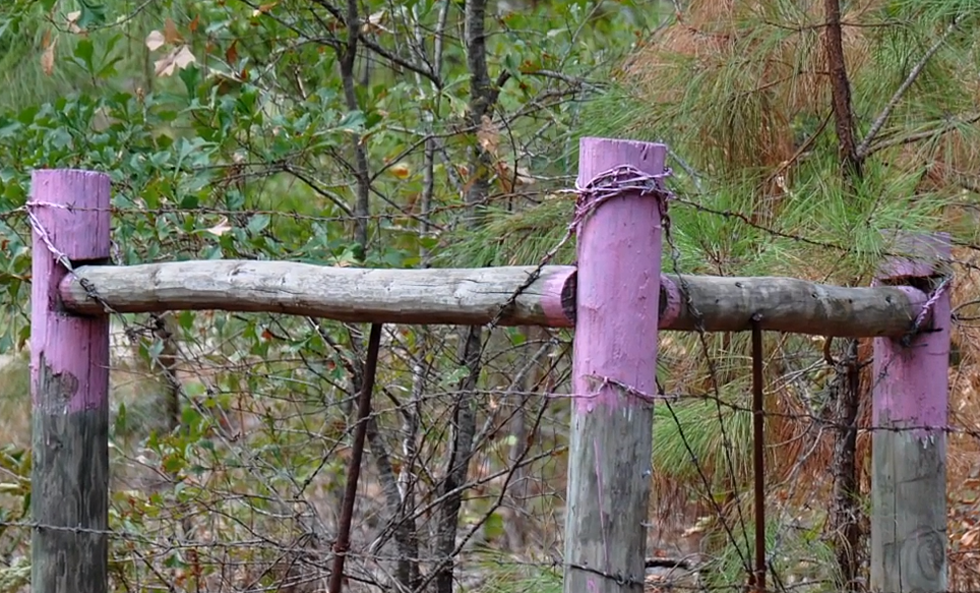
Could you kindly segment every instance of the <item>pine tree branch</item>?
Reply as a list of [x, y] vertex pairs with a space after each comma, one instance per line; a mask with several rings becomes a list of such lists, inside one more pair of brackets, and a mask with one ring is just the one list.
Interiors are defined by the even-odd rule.
[[976, 113], [969, 115], [949, 120], [943, 126], [888, 139], [882, 140], [870, 146], [864, 154], [864, 159], [882, 150], [897, 146], [911, 144], [921, 140], [934, 139], [939, 137], [954, 130], [959, 126], [970, 125], [980, 122], [980, 113]]
[[873, 123], [864, 139], [857, 148], [858, 158], [863, 159], [871, 153], [871, 144], [903, 97], [919, 77], [928, 62], [937, 52], [956, 28], [963, 18], [962, 14], [956, 17], [948, 26], [942, 35], [927, 51], [911, 70], [908, 75]]

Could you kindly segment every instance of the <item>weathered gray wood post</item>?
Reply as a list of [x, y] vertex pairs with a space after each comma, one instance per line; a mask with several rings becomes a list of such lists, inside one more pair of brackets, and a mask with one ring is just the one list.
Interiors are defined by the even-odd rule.
[[32, 539], [32, 592], [37, 593], [105, 593], [107, 588], [109, 318], [104, 315], [88, 318], [64, 312], [58, 292], [60, 283], [68, 274], [68, 266], [84, 263], [104, 263], [110, 257], [110, 179], [104, 174], [71, 170], [38, 170], [33, 173], [32, 198], [28, 205], [33, 233], [31, 359], [33, 453], [31, 511], [34, 524]]
[[661, 219], [667, 197], [658, 188], [665, 171], [666, 146], [639, 142], [586, 138], [581, 141], [578, 202], [576, 220], [578, 227], [578, 259], [573, 367], [574, 408], [571, 431], [566, 513], [564, 589], [565, 593], [639, 593], [643, 587], [647, 513], [651, 487], [653, 402], [658, 341], [658, 312], [662, 241]]
[[[909, 254], [909, 258], [896, 258], [887, 262], [879, 276], [878, 283], [896, 285], [910, 293], [910, 300], [927, 299], [915, 324], [920, 328], [910, 338], [875, 338], [874, 343], [873, 425], [872, 448], [871, 591], [887, 593], [935, 593], [947, 591], [946, 544], [946, 433], [948, 407], [951, 310], [947, 283], [941, 280], [941, 260], [950, 258], [950, 250], [947, 235], [930, 237], [902, 237], [893, 251]], [[926, 295], [913, 295], [921, 289]]]

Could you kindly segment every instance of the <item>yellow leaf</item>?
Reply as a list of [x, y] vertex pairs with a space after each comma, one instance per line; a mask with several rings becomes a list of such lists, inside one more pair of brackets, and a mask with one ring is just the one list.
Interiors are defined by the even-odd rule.
[[411, 173], [410, 168], [406, 164], [402, 163], [396, 163], [389, 168], [389, 171], [396, 177], [400, 179], [405, 179], [409, 177]]
[[197, 60], [186, 44], [176, 48], [163, 58], [155, 62], [155, 72], [157, 76], [171, 76], [175, 71], [184, 69]]
[[166, 42], [164, 34], [157, 30], [153, 30], [148, 35], [145, 42], [146, 46], [150, 51], [154, 51], [165, 45]]

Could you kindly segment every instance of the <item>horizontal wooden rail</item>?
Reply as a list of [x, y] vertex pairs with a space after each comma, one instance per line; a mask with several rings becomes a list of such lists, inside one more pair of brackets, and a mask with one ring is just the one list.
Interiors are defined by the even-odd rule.
[[[491, 323], [536, 268], [525, 266], [466, 269], [361, 269], [286, 262], [238, 260], [209, 260], [123, 266], [83, 266], [61, 283], [60, 292], [66, 310], [95, 316], [104, 312], [103, 306], [88, 295], [80, 279], [86, 279], [100, 298], [117, 312], [156, 312], [170, 310], [217, 310], [298, 314], [352, 322], [365, 322], [479, 325]], [[698, 328], [696, 308], [706, 331], [748, 331], [752, 314], [760, 313], [764, 330], [839, 337], [902, 336], [927, 299], [925, 293], [910, 287], [847, 288], [779, 277], [742, 278], [664, 275], [661, 280], [661, 329], [690, 331]], [[497, 321], [501, 325], [537, 325], [568, 328], [574, 325], [575, 267], [547, 266], [514, 300]]]
[[[482, 325], [491, 322], [517, 289], [527, 282], [534, 267], [506, 267], [463, 269], [372, 269], [322, 266], [293, 262], [238, 260], [213, 260], [118, 266], [84, 266], [76, 270], [76, 275], [91, 282], [96, 293], [117, 312], [154, 312], [172, 310], [214, 310], [288, 313], [352, 322]], [[575, 269], [571, 267], [546, 267], [535, 282], [522, 292], [499, 321], [501, 325], [571, 326], [561, 307], [561, 290]], [[87, 295], [79, 279], [68, 277], [61, 286], [61, 295], [67, 310], [88, 314], [100, 314], [104, 309]]]

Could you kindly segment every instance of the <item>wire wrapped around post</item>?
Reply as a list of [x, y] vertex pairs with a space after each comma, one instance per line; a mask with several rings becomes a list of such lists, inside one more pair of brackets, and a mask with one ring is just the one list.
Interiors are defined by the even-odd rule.
[[565, 537], [564, 592], [569, 593], [641, 593], [644, 584], [647, 511], [651, 494], [653, 402], [657, 358], [662, 239], [667, 193], [662, 186], [665, 169], [666, 145], [594, 138], [581, 140], [576, 214], [571, 226], [577, 234], [578, 269], [575, 278], [575, 333], [573, 351], [573, 383], [574, 405], [570, 438]]

